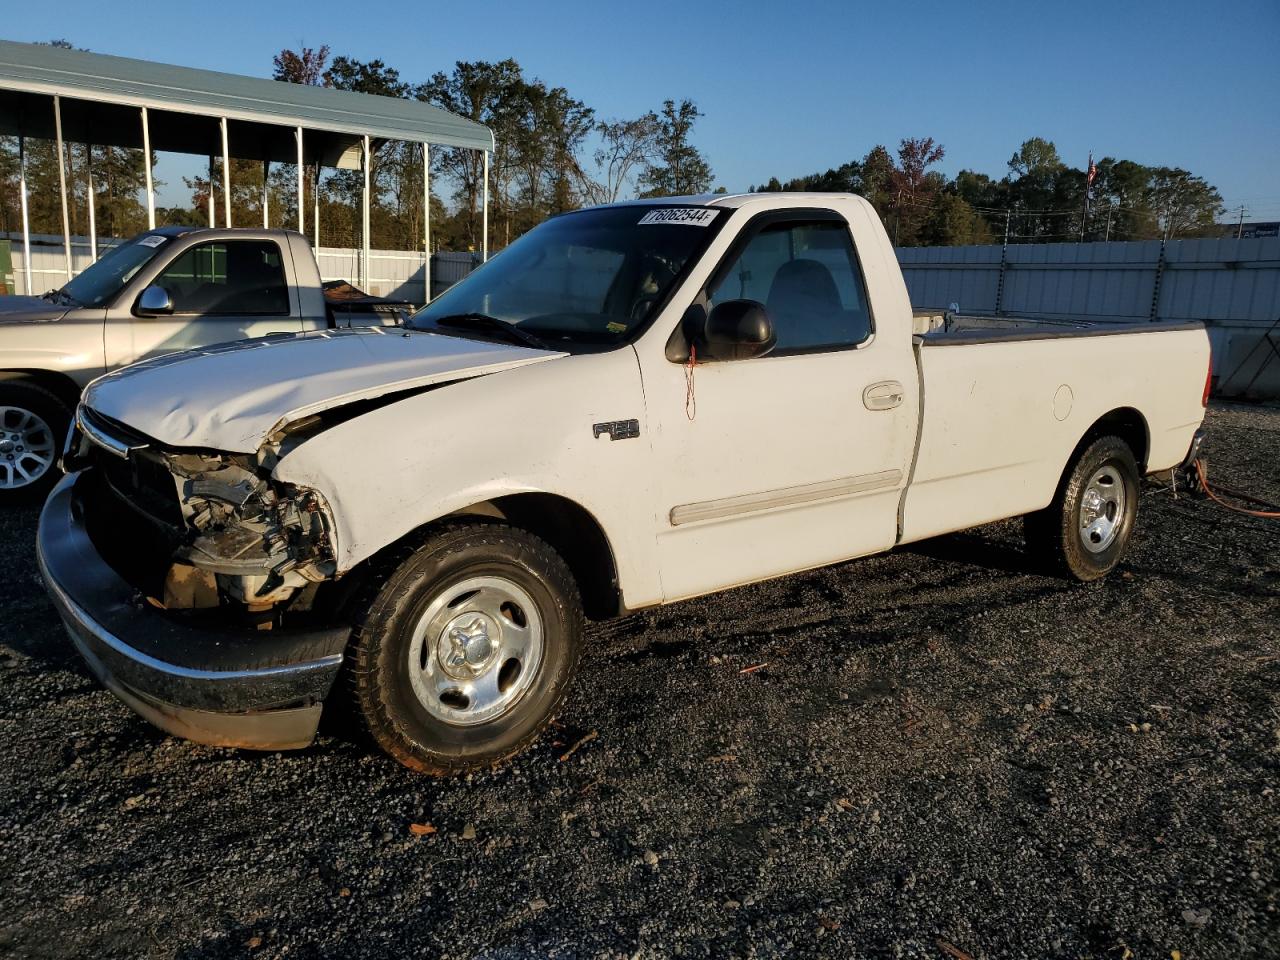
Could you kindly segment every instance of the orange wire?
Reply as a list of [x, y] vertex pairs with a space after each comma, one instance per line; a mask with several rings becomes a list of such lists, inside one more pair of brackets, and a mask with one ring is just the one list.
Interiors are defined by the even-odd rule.
[[692, 422], [696, 417], [697, 406], [695, 388], [696, 346], [691, 344], [689, 358], [685, 369], [686, 387], [686, 397], [685, 410], [687, 418]]
[[1253, 516], [1264, 518], [1280, 519], [1280, 512], [1256, 510], [1246, 508], [1227, 502], [1214, 493], [1207, 480], [1207, 472], [1201, 460], [1197, 458], [1194, 463], [1198, 475], [1203, 488], [1210, 498], [1220, 505], [1230, 510]]

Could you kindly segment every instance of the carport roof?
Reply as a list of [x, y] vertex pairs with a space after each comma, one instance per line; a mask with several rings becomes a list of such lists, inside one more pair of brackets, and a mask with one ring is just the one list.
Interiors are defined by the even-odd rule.
[[146, 107], [151, 111], [152, 145], [156, 149], [196, 153], [220, 153], [206, 118], [227, 117], [244, 135], [254, 131], [258, 136], [237, 138], [250, 152], [232, 149], [232, 156], [289, 159], [292, 144], [291, 127], [330, 135], [312, 138], [308, 150], [332, 163], [340, 153], [365, 135], [381, 140], [400, 140], [492, 151], [494, 138], [487, 127], [423, 102], [302, 85], [34, 44], [0, 40], [0, 133], [53, 137], [52, 95], [62, 96], [64, 137], [72, 141], [140, 147], [140, 134], [132, 111], [122, 135], [114, 130], [120, 109]]

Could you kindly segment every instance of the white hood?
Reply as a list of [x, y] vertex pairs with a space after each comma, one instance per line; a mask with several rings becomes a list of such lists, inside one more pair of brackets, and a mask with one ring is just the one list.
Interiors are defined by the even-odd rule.
[[285, 423], [359, 400], [495, 372], [559, 357], [566, 354], [395, 328], [360, 328], [248, 340], [163, 356], [122, 369], [95, 380], [84, 393], [86, 406], [168, 446], [205, 448], [228, 452], [254, 453], [271, 433]]

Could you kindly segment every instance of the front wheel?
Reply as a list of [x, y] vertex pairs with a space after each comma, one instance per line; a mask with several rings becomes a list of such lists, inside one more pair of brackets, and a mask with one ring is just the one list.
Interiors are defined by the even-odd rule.
[[1025, 518], [1024, 525], [1029, 549], [1042, 557], [1058, 572], [1081, 581], [1091, 581], [1105, 576], [1119, 564], [1128, 546], [1136, 521], [1139, 487], [1138, 467], [1130, 447], [1117, 436], [1105, 436], [1094, 441], [1079, 454], [1049, 507]]
[[479, 521], [444, 525], [400, 565], [385, 582], [353, 636], [349, 663], [356, 705], [371, 736], [382, 749], [414, 770], [448, 775], [491, 765], [524, 749], [544, 730], [564, 701], [579, 660], [584, 618], [576, 585], [563, 559], [540, 538], [500, 523]]
[[60, 477], [57, 461], [59, 450], [69, 428], [72, 413], [56, 395], [36, 384], [22, 380], [0, 381], [0, 505], [40, 502]]

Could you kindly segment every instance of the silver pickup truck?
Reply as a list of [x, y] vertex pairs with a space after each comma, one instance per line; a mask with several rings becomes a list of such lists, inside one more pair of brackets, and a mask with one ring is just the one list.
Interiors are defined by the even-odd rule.
[[56, 459], [83, 386], [106, 372], [161, 354], [274, 333], [293, 333], [346, 325], [328, 302], [316, 263], [305, 237], [291, 231], [165, 227], [142, 233], [116, 247], [61, 288], [38, 297], [0, 296], [0, 503], [41, 499], [57, 478]]

